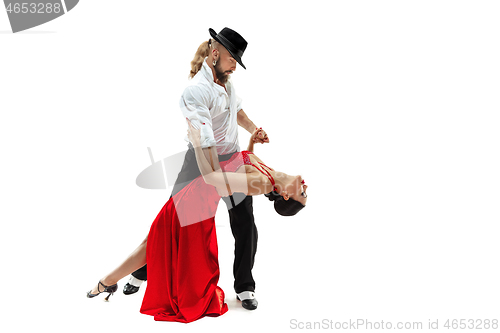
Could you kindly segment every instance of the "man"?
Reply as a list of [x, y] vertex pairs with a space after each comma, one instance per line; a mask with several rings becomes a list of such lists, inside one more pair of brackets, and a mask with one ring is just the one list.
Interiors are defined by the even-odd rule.
[[[256, 129], [256, 125], [251, 121], [241, 107], [241, 100], [237, 97], [229, 76], [235, 71], [238, 63], [245, 68], [241, 58], [247, 46], [245, 39], [232, 29], [225, 28], [217, 34], [213, 29], [208, 29], [212, 38], [208, 41], [201, 44], [191, 64], [191, 75], [192, 79], [180, 99], [180, 105], [184, 116], [190, 120], [194, 126], [201, 128], [200, 141], [205, 154], [213, 157], [213, 169], [220, 168], [218, 161], [226, 161], [239, 150], [238, 143], [238, 125], [251, 133]], [[227, 193], [221, 193], [228, 208], [231, 228], [235, 241], [235, 256], [233, 270], [235, 280], [234, 287], [238, 300], [242, 300], [242, 305], [245, 309], [252, 310], [257, 308], [258, 303], [255, 297], [255, 283], [251, 271], [253, 267], [257, 244], [257, 231], [253, 216], [252, 197], [241, 193], [231, 193], [229, 183]], [[194, 151], [190, 143], [183, 165], [172, 192], [172, 196], [191, 181], [200, 175]], [[147, 279], [147, 268], [145, 266], [133, 273], [123, 292], [128, 295], [137, 292], [143, 281]], [[266, 132], [262, 131], [257, 141], [262, 143], [269, 142]]]

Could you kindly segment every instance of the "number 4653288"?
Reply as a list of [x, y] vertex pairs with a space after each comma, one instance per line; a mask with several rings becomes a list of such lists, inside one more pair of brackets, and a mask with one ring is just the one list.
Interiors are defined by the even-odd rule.
[[55, 4], [49, 3], [9, 3], [6, 9], [8, 13], [33, 13], [31, 14], [38, 13], [60, 13], [62, 9], [60, 3], [53, 3]]
[[481, 320], [483, 319], [467, 319], [469, 320], [463, 319], [459, 319], [461, 320], [456, 319], [452, 320], [448, 319], [443, 326], [448, 329], [498, 329], [499, 326], [498, 319], [492, 319], [494, 320], [487, 319]]

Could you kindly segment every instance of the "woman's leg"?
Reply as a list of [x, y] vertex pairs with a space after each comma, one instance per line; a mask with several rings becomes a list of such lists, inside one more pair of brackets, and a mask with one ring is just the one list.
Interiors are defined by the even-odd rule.
[[[146, 264], [146, 258], [147, 236], [142, 243], [135, 249], [123, 263], [108, 274], [100, 280], [104, 285], [109, 286], [116, 284], [118, 281]], [[98, 293], [98, 286], [101, 293], [104, 287], [96, 285], [90, 293], [94, 294]]]

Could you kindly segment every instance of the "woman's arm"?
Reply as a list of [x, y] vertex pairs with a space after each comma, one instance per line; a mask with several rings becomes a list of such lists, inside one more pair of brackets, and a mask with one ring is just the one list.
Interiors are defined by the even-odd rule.
[[255, 142], [258, 142], [260, 137], [262, 137], [263, 130], [260, 128], [261, 129], [256, 128], [253, 132], [250, 138], [249, 143], [247, 149], [248, 151], [253, 152], [254, 150], [254, 146]]
[[[195, 149], [196, 159], [203, 178], [206, 183], [217, 188], [219, 193], [226, 192], [231, 195], [236, 192], [241, 192], [250, 195], [254, 195], [266, 193], [260, 176], [261, 175], [231, 172], [222, 172], [219, 165], [219, 169], [213, 170], [211, 164], [208, 160], [212, 154], [213, 155], [216, 151], [215, 147], [211, 147], [203, 149], [199, 146], [194, 148]], [[218, 165], [218, 157], [216, 153], [215, 156], [212, 156], [212, 161], [216, 160]], [[208, 159], [206, 153], [208, 153]]]
[[215, 147], [201, 148], [199, 141], [199, 134], [200, 130], [195, 129], [189, 121], [188, 136], [194, 147], [197, 163], [204, 180], [208, 184], [214, 186], [221, 191], [226, 191], [230, 194], [237, 192], [241, 192], [250, 195], [256, 195], [266, 193], [268, 193], [264, 191], [269, 190], [267, 184], [264, 183], [260, 174], [254, 173], [248, 173], [223, 172], [221, 171]]
[[250, 138], [249, 143], [247, 149], [248, 151], [253, 152], [254, 150], [255, 136], [255, 132], [256, 134], [257, 129], [256, 129]]

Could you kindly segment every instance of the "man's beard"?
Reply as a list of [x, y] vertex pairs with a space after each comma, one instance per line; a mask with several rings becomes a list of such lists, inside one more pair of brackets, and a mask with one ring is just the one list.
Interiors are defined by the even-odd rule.
[[220, 84], [226, 84], [230, 76], [227, 72], [222, 71], [222, 70], [220, 67], [220, 63], [216, 63], [216, 64], [214, 67], [216, 76]]

